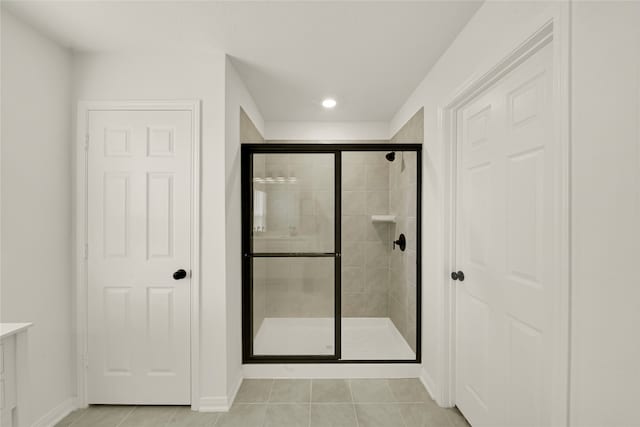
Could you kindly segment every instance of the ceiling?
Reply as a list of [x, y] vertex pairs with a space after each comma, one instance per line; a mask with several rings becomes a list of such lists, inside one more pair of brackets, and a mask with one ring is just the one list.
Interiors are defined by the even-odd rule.
[[[228, 53], [267, 121], [388, 121], [411, 93], [479, 7], [482, 1], [372, 2], [303, 2], [123, 1], [49, 1], [35, 2], [22, 0], [18, 2], [3, 2], [12, 12], [64, 45], [78, 51], [126, 51], [166, 49], [221, 50]], [[321, 108], [322, 98], [333, 96], [339, 104], [332, 111]]]

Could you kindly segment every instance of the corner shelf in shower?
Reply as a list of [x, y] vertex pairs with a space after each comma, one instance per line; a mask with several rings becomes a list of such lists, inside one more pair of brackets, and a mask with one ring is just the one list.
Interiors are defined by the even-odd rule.
[[375, 223], [396, 223], [396, 216], [394, 215], [372, 215], [371, 217], [371, 221]]

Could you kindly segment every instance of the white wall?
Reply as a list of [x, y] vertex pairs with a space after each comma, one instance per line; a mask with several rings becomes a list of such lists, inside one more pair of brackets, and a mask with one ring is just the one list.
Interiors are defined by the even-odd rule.
[[240, 107], [245, 111], [260, 133], [264, 134], [264, 122], [260, 112], [229, 58], [227, 56], [225, 69], [226, 95], [225, 137], [226, 215], [226, 271], [227, 301], [228, 363], [227, 368], [229, 381], [227, 385], [228, 396], [232, 397], [237, 390], [242, 376], [242, 354], [241, 339], [242, 335], [241, 302], [241, 264], [242, 260], [241, 247], [241, 210], [240, 151]]
[[571, 424], [575, 426], [612, 426], [637, 425], [639, 419], [640, 393], [637, 386], [640, 382], [640, 344], [638, 328], [640, 324], [640, 280], [634, 272], [640, 258], [640, 2], [574, 2], [572, 19], [572, 194], [573, 259], [572, 302], [572, 345]]
[[442, 376], [442, 360], [443, 296], [443, 289], [450, 273], [444, 263], [441, 225], [442, 219], [439, 208], [444, 202], [443, 195], [445, 179], [442, 168], [442, 155], [437, 127], [438, 107], [445, 105], [449, 98], [479, 70], [504, 57], [522, 37], [523, 28], [533, 19], [544, 13], [550, 7], [548, 2], [486, 2], [479, 10], [393, 118], [390, 126], [391, 134], [395, 134], [420, 108], [424, 106], [423, 189], [423, 209], [422, 284], [423, 288], [422, 315], [423, 319], [422, 332], [423, 377], [433, 394], [440, 400], [441, 386], [445, 380]]
[[77, 100], [150, 100], [197, 99], [202, 100], [201, 206], [201, 322], [201, 356], [200, 374], [201, 402], [206, 406], [224, 405], [227, 397], [227, 313], [225, 239], [225, 211], [222, 202], [225, 192], [225, 54], [217, 52], [183, 52], [177, 53], [163, 52], [156, 54], [80, 54], [75, 57], [75, 88]]
[[[572, 198], [571, 391], [570, 424], [574, 426], [618, 426], [634, 424], [638, 418], [640, 370], [637, 365], [640, 355], [637, 327], [640, 323], [640, 286], [633, 269], [640, 255], [640, 2], [583, 2], [575, 1], [571, 11], [572, 145], [571, 183]], [[442, 289], [448, 274], [442, 267], [442, 243], [429, 237], [439, 236], [440, 216], [428, 207], [441, 205], [444, 178], [437, 129], [438, 109], [479, 70], [483, 70], [508, 52], [509, 45], [521, 39], [521, 32], [534, 20], [551, 13], [555, 6], [542, 2], [487, 2], [481, 8], [391, 121], [391, 132], [396, 132], [419, 107], [425, 106], [423, 253], [423, 365], [425, 377], [436, 397], [441, 391], [440, 331], [442, 323]]]
[[345, 140], [388, 140], [391, 136], [389, 132], [389, 123], [385, 122], [316, 122], [276, 121], [266, 121], [263, 137], [268, 140]]
[[2, 201], [1, 322], [34, 322], [35, 326], [29, 331], [29, 361], [32, 386], [30, 393], [30, 422], [39, 419], [61, 405], [68, 404], [74, 393], [74, 359], [72, 334], [71, 227], [71, 98], [71, 54], [2, 9], [1, 33], [2, 139]]

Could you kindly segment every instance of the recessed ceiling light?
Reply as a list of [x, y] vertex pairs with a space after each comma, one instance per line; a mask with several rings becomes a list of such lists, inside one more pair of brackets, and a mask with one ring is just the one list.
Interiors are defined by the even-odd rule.
[[322, 101], [322, 103], [323, 107], [326, 108], [331, 109], [329, 108], [334, 108], [336, 105], [337, 104], [335, 100], [330, 98], [328, 98]]

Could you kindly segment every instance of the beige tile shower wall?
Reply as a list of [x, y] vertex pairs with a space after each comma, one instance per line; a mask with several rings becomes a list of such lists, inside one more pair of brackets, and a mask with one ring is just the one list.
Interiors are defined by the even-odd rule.
[[323, 318], [333, 317], [334, 311], [334, 258], [317, 257], [313, 258], [298, 258], [263, 258], [259, 260], [266, 270], [266, 290], [265, 294], [266, 312], [266, 317]]
[[[403, 252], [398, 249], [392, 251], [390, 265], [390, 287], [388, 296], [389, 316], [413, 350], [416, 351], [416, 314], [417, 282], [416, 278], [417, 266], [417, 260], [416, 245], [418, 236], [416, 227], [417, 215], [417, 154], [413, 152], [405, 152], [396, 154], [396, 160], [390, 165], [389, 180], [389, 196], [391, 208], [390, 213], [396, 215], [396, 223], [392, 228], [393, 239], [397, 238], [401, 233], [405, 234], [407, 241], [407, 249]], [[394, 143], [423, 143], [424, 119], [422, 108], [398, 132], [390, 142]]]
[[389, 268], [390, 264], [390, 232], [388, 223], [371, 223], [371, 214], [387, 214], [389, 210], [389, 171], [390, 163], [384, 158], [385, 152], [344, 152], [342, 160], [342, 316], [347, 317], [388, 317]]

